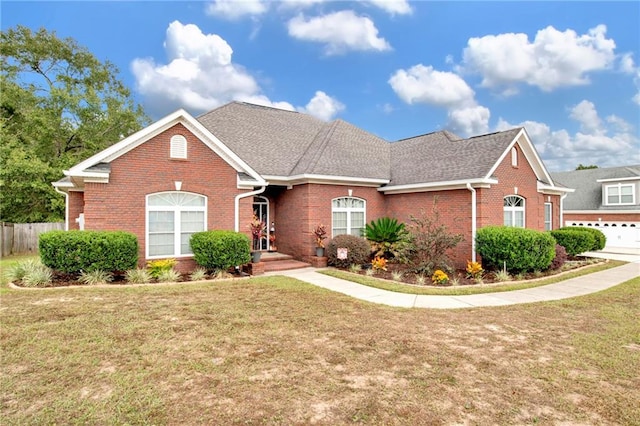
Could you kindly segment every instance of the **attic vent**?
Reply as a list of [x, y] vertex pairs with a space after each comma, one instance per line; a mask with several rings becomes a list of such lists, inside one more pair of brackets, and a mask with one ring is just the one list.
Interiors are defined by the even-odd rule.
[[187, 159], [187, 141], [185, 137], [181, 135], [173, 135], [170, 141], [170, 158]]

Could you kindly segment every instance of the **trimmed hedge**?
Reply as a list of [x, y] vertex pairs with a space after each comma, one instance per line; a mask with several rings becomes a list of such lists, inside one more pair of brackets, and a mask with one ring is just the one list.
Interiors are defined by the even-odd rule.
[[[370, 259], [371, 247], [368, 241], [361, 237], [346, 234], [334, 237], [326, 246], [327, 261], [329, 265], [346, 268], [353, 264], [361, 264], [368, 263]], [[338, 259], [337, 254], [337, 248], [347, 248], [347, 259]]]
[[598, 251], [604, 249], [606, 242], [606, 237], [603, 232], [599, 230], [594, 228], [584, 227], [563, 227], [558, 230], [574, 230], [583, 232], [587, 232], [593, 235], [595, 240], [593, 245], [589, 251]]
[[501, 226], [490, 226], [478, 230], [476, 237], [476, 250], [482, 257], [483, 263], [486, 269], [501, 270], [505, 264], [508, 271], [515, 272], [542, 271], [548, 269], [556, 253], [555, 249], [556, 241], [549, 233], [529, 229]]
[[582, 230], [568, 229], [562, 230], [554, 230], [549, 232], [555, 239], [559, 245], [563, 246], [569, 256], [576, 256], [587, 251], [590, 251], [595, 244], [595, 238], [593, 234], [589, 232], [583, 232]]
[[55, 270], [68, 273], [90, 272], [96, 270], [100, 270], [108, 272], [117, 272], [135, 268], [138, 262], [138, 244], [137, 237], [131, 233], [119, 231], [86, 231], [73, 230], [69, 231], [51, 231], [41, 234], [39, 238], [39, 252], [43, 264]]
[[222, 230], [214, 230], [195, 233], [191, 236], [190, 243], [194, 255], [194, 259], [197, 264], [209, 270], [226, 270], [232, 267], [249, 263], [251, 259], [250, 252], [250, 241], [247, 235], [238, 232]]

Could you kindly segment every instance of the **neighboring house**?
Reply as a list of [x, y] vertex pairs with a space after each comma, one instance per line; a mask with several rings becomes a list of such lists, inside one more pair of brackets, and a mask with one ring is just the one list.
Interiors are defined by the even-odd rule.
[[[194, 266], [188, 241], [192, 233], [212, 229], [231, 229], [249, 234], [249, 224], [254, 213], [261, 217], [275, 232], [278, 251], [307, 261], [315, 252], [312, 228], [321, 223], [327, 225], [330, 237], [346, 233], [359, 235], [369, 221], [385, 216], [407, 222], [423, 210], [430, 212], [435, 203], [441, 219], [453, 233], [461, 233], [465, 238], [452, 255], [458, 267], [475, 257], [474, 237], [477, 229], [489, 225], [511, 225], [541, 230], [559, 227], [561, 212], [560, 197], [571, 190], [554, 183], [523, 128], [463, 139], [444, 130], [395, 142], [389, 142], [341, 120], [325, 122], [305, 114], [244, 103], [233, 102], [195, 118], [183, 110], [179, 110], [65, 171], [65, 178], [53, 184], [67, 195], [66, 221], [68, 229], [123, 230], [132, 232], [139, 237], [141, 263], [148, 259], [172, 257], [179, 259], [182, 270]], [[266, 237], [259, 248], [269, 249]]]
[[597, 228], [604, 232], [607, 237], [607, 246], [614, 247], [640, 248], [640, 164], [620, 167], [587, 169], [551, 174], [554, 180], [575, 189], [574, 193], [568, 194], [563, 201], [563, 221], [565, 226], [583, 226]]

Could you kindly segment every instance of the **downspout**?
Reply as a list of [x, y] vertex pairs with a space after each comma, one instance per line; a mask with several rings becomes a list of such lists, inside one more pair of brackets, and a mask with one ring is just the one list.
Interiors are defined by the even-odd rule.
[[60, 190], [56, 187], [54, 185], [54, 190], [59, 193], [65, 196], [65, 231], [69, 231], [69, 196], [68, 192], [65, 192]]
[[561, 195], [560, 200], [560, 222], [559, 227], [563, 227], [564, 225], [564, 208], [563, 204], [564, 200], [568, 195], [568, 193], [564, 193], [566, 194]]
[[476, 244], [475, 237], [476, 239], [477, 218], [476, 195], [476, 190], [472, 187], [470, 183], [467, 183], [466, 186], [469, 191], [471, 191], [471, 200], [472, 208], [471, 206], [472, 221], [471, 225], [472, 247], [472, 262], [476, 262]]
[[245, 193], [238, 194], [235, 198], [234, 204], [235, 218], [235, 224], [234, 228], [235, 232], [239, 232], [239, 205], [240, 199], [256, 195], [263, 193], [266, 189], [266, 185], [260, 188], [260, 189]]

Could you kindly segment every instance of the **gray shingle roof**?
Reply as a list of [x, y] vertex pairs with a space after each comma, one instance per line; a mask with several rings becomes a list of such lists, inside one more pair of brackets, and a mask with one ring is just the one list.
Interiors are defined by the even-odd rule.
[[460, 138], [448, 132], [437, 132], [398, 141], [391, 144], [392, 177], [390, 185], [401, 185], [415, 183], [466, 180], [485, 177], [520, 131], [520, 127], [511, 130], [465, 139]]
[[603, 183], [597, 181], [603, 179], [615, 179], [635, 177], [640, 177], [640, 165], [627, 166], [607, 168], [601, 168], [550, 173], [554, 181], [568, 187], [575, 189], [575, 192], [568, 194], [563, 204], [564, 210], [637, 210], [639, 206], [602, 206], [602, 187]]
[[436, 132], [391, 143], [342, 120], [337, 120], [327, 123], [305, 114], [238, 102], [232, 102], [196, 118], [223, 143], [261, 175], [292, 176], [304, 174], [391, 180], [389, 185], [398, 185], [484, 178], [517, 135], [520, 128], [466, 139], [447, 131]]

